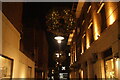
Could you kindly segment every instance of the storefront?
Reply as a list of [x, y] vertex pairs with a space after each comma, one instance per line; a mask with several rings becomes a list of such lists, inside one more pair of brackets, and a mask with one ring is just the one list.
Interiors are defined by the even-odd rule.
[[119, 68], [120, 64], [120, 58], [115, 58], [113, 59], [112, 57], [111, 59], [105, 60], [105, 75], [106, 79], [109, 78], [118, 78], [118, 74], [120, 70], [120, 66]]

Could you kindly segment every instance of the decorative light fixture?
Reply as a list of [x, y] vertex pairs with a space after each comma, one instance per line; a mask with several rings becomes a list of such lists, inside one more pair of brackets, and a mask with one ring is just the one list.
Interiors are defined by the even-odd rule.
[[65, 66], [62, 66], [62, 70], [66, 70]]
[[53, 39], [56, 39], [58, 43], [62, 43], [60, 42], [65, 38], [61, 36], [58, 36]]
[[56, 56], [58, 59], [60, 55], [58, 54], [60, 53], [56, 53]]
[[54, 53], [56, 54], [53, 55], [53, 59], [57, 62], [57, 65], [63, 62], [66, 58], [66, 56], [64, 52], [62, 51], [58, 51]]
[[46, 17], [47, 21], [46, 19], [46, 24], [48, 27], [48, 31], [49, 31], [57, 35], [68, 35], [73, 32], [71, 31], [74, 29], [75, 29], [76, 20], [75, 15], [75, 13], [69, 9], [59, 8], [55, 8], [51, 10], [50, 11], [49, 13]]

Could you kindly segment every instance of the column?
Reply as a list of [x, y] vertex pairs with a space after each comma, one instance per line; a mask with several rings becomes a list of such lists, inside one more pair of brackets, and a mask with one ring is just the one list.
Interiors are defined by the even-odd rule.
[[90, 58], [87, 62], [87, 66], [88, 64], [87, 68], [88, 74], [88, 78], [94, 78], [94, 75], [93, 64]]
[[82, 67], [83, 71], [83, 78], [87, 78], [87, 68], [84, 62], [81, 67]]
[[98, 59], [100, 63], [100, 68], [101, 72], [100, 73], [101, 75], [100, 76], [101, 78], [105, 78], [105, 72], [104, 63], [104, 59], [102, 57], [102, 53], [98, 53]]

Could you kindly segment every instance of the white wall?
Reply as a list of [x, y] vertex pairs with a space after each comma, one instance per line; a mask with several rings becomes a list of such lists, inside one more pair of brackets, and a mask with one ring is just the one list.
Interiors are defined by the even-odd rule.
[[13, 59], [14, 60], [13, 65], [13, 74], [12, 78], [30, 78], [26, 76], [28, 76], [28, 66], [32, 68], [32, 72], [31, 77], [34, 78], [34, 71], [35, 63], [21, 52], [19, 49], [20, 35], [19, 33], [10, 22], [5, 16], [6, 15], [2, 14], [2, 42], [3, 40], [2, 45], [2, 54], [8, 57]]

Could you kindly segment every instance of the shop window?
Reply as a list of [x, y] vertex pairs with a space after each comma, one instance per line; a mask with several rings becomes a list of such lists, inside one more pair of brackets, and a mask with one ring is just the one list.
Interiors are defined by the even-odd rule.
[[114, 77], [118, 78], [119, 77], [120, 67], [120, 58], [118, 57], [116, 58], [115, 59], [115, 70], [116, 76]]
[[119, 70], [118, 67], [119, 58], [118, 57], [114, 58], [112, 56], [112, 48], [109, 48], [109, 49], [103, 52], [104, 53], [103, 56], [105, 60], [105, 75], [106, 79], [117, 78], [118, 78], [118, 76], [114, 74], [117, 73], [115, 74], [119, 73], [117, 71]]
[[13, 66], [13, 59], [7, 57], [2, 55], [0, 55], [0, 78], [8, 78], [8, 79], [12, 78], [12, 74]]
[[106, 74], [104, 75], [106, 75], [106, 79], [111, 78], [115, 78], [115, 74], [114, 67], [113, 59], [108, 59], [110, 60], [105, 61], [105, 70]]
[[109, 79], [110, 80], [111, 78], [116, 79], [118, 79], [120, 70], [120, 58], [113, 58], [115, 59], [110, 58], [106, 60], [105, 61], [105, 73], [106, 79]]

